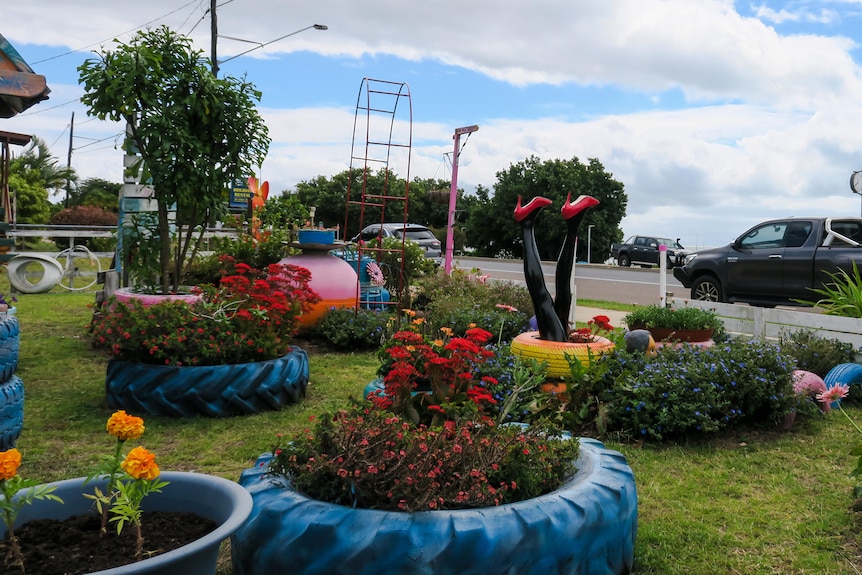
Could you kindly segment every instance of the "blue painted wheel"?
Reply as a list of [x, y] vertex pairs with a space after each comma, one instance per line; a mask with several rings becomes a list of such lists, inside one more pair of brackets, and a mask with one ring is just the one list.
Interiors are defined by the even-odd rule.
[[[844, 363], [836, 366], [831, 369], [824, 378], [824, 382], [827, 388], [831, 387], [837, 384], [846, 384], [850, 386], [851, 390], [851, 394], [858, 396], [859, 390], [853, 390], [853, 387], [862, 384], [862, 365], [855, 363]], [[831, 403], [829, 407], [837, 409], [840, 404], [840, 399]]]
[[110, 361], [107, 368], [106, 391], [108, 405], [113, 409], [125, 409], [131, 413], [183, 417], [197, 416], [222, 417], [251, 414], [280, 409], [285, 405], [301, 401], [305, 396], [309, 375], [308, 357], [304, 350], [295, 347], [288, 355], [268, 361], [250, 363], [207, 366], [164, 366], [117, 360]]
[[6, 381], [14, 374], [17, 368], [19, 355], [20, 333], [20, 329], [17, 315], [15, 315], [15, 308], [11, 308], [0, 321], [0, 381]]
[[249, 490], [255, 503], [250, 519], [230, 538], [234, 575], [302, 573], [306, 575], [441, 574], [516, 573], [522, 575], [573, 574], [584, 575], [622, 575], [632, 571], [637, 524], [637, 498], [633, 474], [622, 454], [604, 448], [600, 442], [582, 437], [576, 475], [558, 490], [527, 501], [479, 509], [406, 513], [350, 508], [310, 499], [294, 491], [285, 480], [266, 475], [270, 454], [262, 455], [253, 468], [243, 472], [239, 482]]
[[23, 427], [24, 405], [24, 389], [23, 382], [20, 377], [13, 375], [0, 384], [0, 451], [4, 451], [14, 446], [21, 433]]

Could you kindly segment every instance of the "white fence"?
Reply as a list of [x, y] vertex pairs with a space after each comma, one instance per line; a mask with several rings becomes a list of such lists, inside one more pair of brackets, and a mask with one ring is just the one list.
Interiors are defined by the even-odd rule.
[[761, 339], [777, 339], [791, 332], [805, 330], [815, 332], [818, 336], [830, 339], [834, 339], [852, 344], [857, 350], [862, 348], [862, 319], [823, 315], [812, 310], [801, 311], [709, 302], [671, 297], [668, 301], [673, 308], [694, 307], [713, 311], [720, 317], [728, 333], [752, 336]]

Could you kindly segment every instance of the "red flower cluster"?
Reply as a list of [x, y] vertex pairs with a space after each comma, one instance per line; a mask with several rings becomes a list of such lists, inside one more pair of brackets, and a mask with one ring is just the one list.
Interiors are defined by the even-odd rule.
[[282, 356], [290, 350], [290, 339], [298, 328], [300, 315], [321, 299], [309, 286], [311, 275], [307, 269], [292, 265], [274, 264], [265, 273], [239, 262], [232, 274], [222, 278], [219, 286], [204, 286], [201, 290], [203, 298], [194, 303], [170, 301], [146, 307], [135, 301], [130, 305], [117, 302], [110, 303], [104, 314], [91, 325], [95, 346], [106, 348], [122, 359], [168, 365], [216, 365], [262, 361]]
[[477, 385], [480, 381], [492, 385], [498, 383], [493, 378], [477, 376], [482, 364], [495, 354], [483, 347], [491, 338], [493, 334], [481, 328], [468, 329], [463, 338], [454, 338], [441, 345], [430, 343], [421, 335], [412, 331], [400, 331], [394, 334], [385, 352], [394, 360], [384, 378], [384, 391], [369, 398], [376, 406], [400, 415], [416, 424], [437, 425], [448, 419], [481, 417], [481, 407], [497, 403], [485, 386]]
[[604, 336], [615, 329], [610, 323], [610, 317], [603, 315], [597, 315], [588, 321], [588, 327], [580, 328], [570, 331], [568, 340], [572, 343], [591, 343], [595, 341], [597, 337]]

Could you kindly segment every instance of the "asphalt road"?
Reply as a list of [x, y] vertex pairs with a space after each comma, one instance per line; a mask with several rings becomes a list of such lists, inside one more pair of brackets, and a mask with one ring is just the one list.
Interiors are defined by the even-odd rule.
[[[661, 293], [660, 288], [660, 272], [658, 268], [623, 268], [616, 266], [601, 264], [577, 264], [575, 268], [575, 296], [579, 298], [642, 305], [658, 304]], [[487, 258], [457, 257], [452, 260], [455, 267], [467, 270], [478, 269], [480, 274], [489, 274], [491, 278], [518, 282], [524, 284], [523, 263], [519, 260], [502, 260]], [[689, 293], [668, 271], [666, 277], [666, 291], [678, 297], [686, 297]], [[546, 285], [553, 296], [555, 277], [555, 262], [544, 262], [543, 267]]]

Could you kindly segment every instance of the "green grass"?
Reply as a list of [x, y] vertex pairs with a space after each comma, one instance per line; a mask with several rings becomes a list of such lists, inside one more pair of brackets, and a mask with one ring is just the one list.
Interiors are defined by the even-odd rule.
[[[852, 480], [848, 475], [855, 462], [847, 452], [861, 439], [839, 412], [825, 418], [786, 432], [739, 432], [709, 441], [660, 445], [605, 442], [626, 455], [634, 472], [639, 495], [639, 527], [635, 574], [680, 575], [862, 574], [858, 516], [850, 510]], [[21, 474], [42, 482], [85, 475], [99, 457], [110, 452], [113, 445], [104, 425], [112, 410], [105, 404], [104, 377], [107, 358], [92, 349], [86, 335], [94, 294], [57, 291], [48, 294], [19, 296], [18, 311], [22, 334], [19, 371], [26, 390], [24, 430], [17, 444], [24, 457]], [[311, 381], [306, 402], [279, 411], [226, 419], [176, 419], [145, 416], [146, 431], [140, 443], [156, 453], [164, 470], [192, 470], [234, 479], [274, 442], [276, 434], [301, 430], [310, 416], [343, 405], [349, 396], [359, 396], [378, 368], [374, 354], [336, 354], [310, 348]], [[230, 574], [229, 561], [225, 555], [219, 573]], [[853, 407], [849, 413], [862, 422], [862, 409]], [[608, 309], [608, 303], [579, 301], [583, 304]]]

